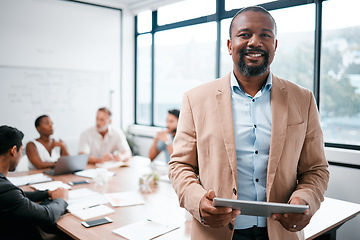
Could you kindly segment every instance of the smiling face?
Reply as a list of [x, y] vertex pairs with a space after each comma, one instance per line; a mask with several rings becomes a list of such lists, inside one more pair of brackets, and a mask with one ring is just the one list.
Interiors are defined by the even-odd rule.
[[273, 61], [277, 45], [277, 41], [275, 37], [275, 25], [270, 16], [263, 12], [245, 11], [236, 16], [233, 22], [231, 33], [231, 38], [227, 42], [229, 53], [232, 57], [234, 65], [234, 69], [235, 75], [240, 74], [247, 77], [256, 76], [260, 76], [270, 71], [269, 67], [272, 62]]

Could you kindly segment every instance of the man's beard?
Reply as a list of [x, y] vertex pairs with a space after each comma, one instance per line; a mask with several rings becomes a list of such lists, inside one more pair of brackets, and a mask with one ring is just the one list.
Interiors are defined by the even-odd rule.
[[97, 130], [102, 133], [103, 132], [105, 132], [108, 128], [108, 124], [105, 125], [101, 127], [97, 126]]
[[244, 49], [241, 49], [239, 53], [240, 55], [240, 57], [238, 67], [239, 71], [245, 76], [250, 77], [255, 76], [259, 76], [263, 74], [268, 70], [269, 58], [269, 53], [263, 50], [255, 50], [255, 49], [252, 51], [261, 52], [264, 56], [264, 58], [265, 60], [263, 64], [259, 66], [254, 66], [254, 67], [246, 65], [246, 64], [244, 61], [245, 53], [247, 52], [251, 52], [252, 50], [249, 51]]

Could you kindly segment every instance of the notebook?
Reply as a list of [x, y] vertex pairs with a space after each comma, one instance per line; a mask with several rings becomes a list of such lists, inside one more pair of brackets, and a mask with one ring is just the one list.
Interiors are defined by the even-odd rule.
[[37, 190], [43, 191], [46, 190], [52, 191], [60, 187], [62, 187], [66, 189], [71, 189], [71, 186], [60, 181], [53, 181], [49, 182], [43, 183], [32, 184], [29, 186]]
[[79, 171], [84, 170], [87, 164], [89, 158], [89, 154], [80, 154], [82, 155], [68, 156], [64, 156], [60, 157], [56, 163], [54, 168], [48, 171], [45, 171], [46, 174], [54, 176], [57, 175], [72, 173]]

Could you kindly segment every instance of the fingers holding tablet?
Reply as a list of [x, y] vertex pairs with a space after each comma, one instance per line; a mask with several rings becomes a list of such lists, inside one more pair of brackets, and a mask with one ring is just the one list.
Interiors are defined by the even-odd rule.
[[214, 228], [226, 226], [229, 222], [236, 218], [240, 213], [240, 210], [225, 206], [223, 207], [218, 207], [214, 206], [213, 201], [216, 196], [214, 191], [213, 190], [209, 190], [203, 197], [200, 202], [200, 212], [201, 222], [211, 227], [216, 227]]

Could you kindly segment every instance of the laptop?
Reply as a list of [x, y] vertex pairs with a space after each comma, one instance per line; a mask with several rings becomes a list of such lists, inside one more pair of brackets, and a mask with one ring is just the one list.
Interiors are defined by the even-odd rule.
[[75, 172], [84, 170], [87, 164], [89, 158], [89, 154], [79, 154], [81, 155], [69, 156], [63, 156], [59, 158], [55, 165], [55, 167], [48, 171], [44, 171], [44, 174], [45, 173], [52, 176], [64, 174], [73, 173]]

